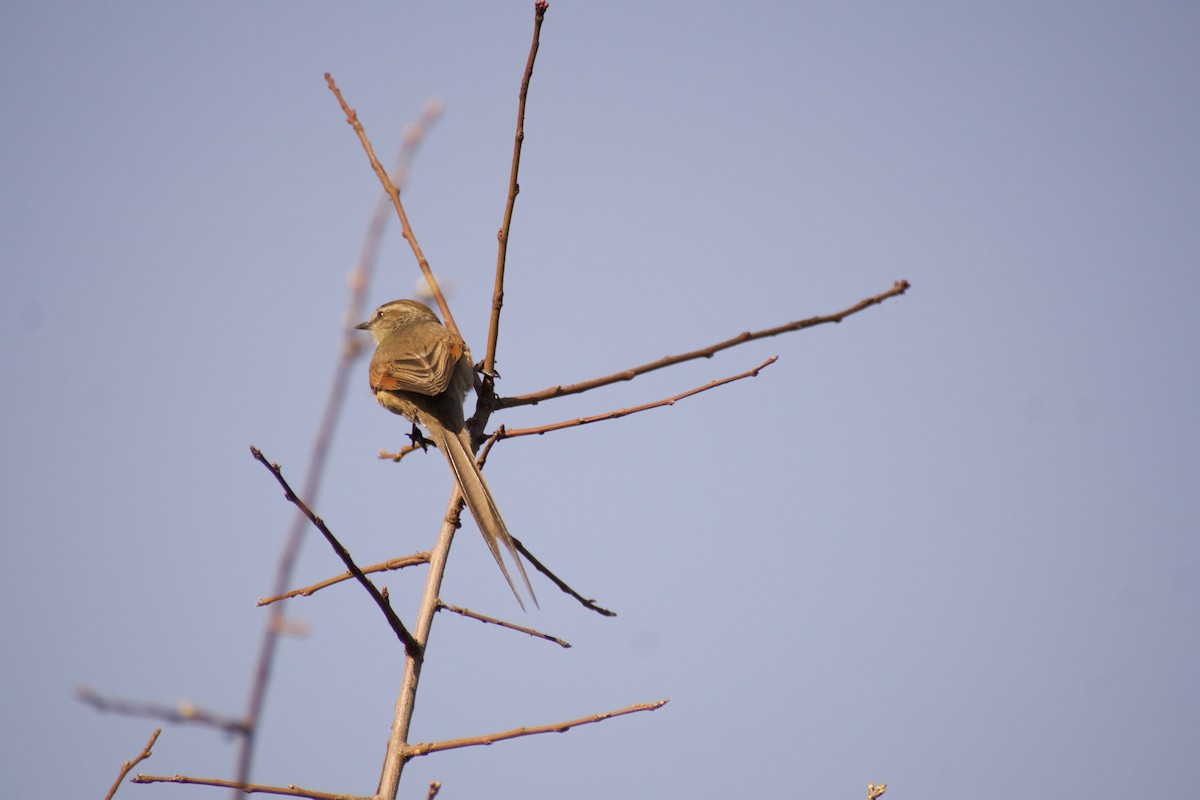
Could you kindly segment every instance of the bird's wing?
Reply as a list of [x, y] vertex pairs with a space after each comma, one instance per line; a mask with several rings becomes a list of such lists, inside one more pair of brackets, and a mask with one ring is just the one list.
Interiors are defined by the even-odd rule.
[[465, 351], [463, 343], [439, 325], [422, 326], [420, 331], [409, 329], [385, 339], [376, 350], [370, 366], [371, 389], [413, 392], [429, 396], [441, 394], [449, 385], [459, 360]]

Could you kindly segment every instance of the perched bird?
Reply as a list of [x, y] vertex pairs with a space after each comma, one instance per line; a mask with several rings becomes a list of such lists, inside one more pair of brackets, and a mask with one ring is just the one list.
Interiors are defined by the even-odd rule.
[[444, 453], [468, 507], [504, 576], [522, 608], [524, 604], [502, 557], [500, 546], [509, 552], [535, 605], [537, 600], [514, 543], [475, 460], [462, 409], [464, 398], [474, 383], [474, 372], [469, 351], [461, 337], [444, 327], [428, 306], [413, 300], [403, 299], [389, 302], [379, 307], [370, 319], [355, 327], [371, 332], [376, 346], [369, 368], [370, 387], [383, 407], [427, 429], [434, 444]]

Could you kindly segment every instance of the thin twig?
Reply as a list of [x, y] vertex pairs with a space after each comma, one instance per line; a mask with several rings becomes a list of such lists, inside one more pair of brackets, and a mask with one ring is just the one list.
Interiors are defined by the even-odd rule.
[[557, 430], [580, 426], [600, 421], [617, 419], [636, 413], [673, 404], [683, 399], [738, 380], [757, 376], [760, 371], [777, 361], [778, 356], [772, 356], [755, 368], [739, 374], [721, 379], [714, 380], [706, 384], [667, 398], [640, 405], [591, 416], [567, 420], [542, 426], [520, 429], [505, 429], [500, 439], [532, 435], [538, 435]]
[[[347, 572], [340, 575], [323, 580], [311, 585], [275, 596], [261, 599], [255, 605], [259, 607], [266, 606], [283, 600], [301, 596], [308, 597], [320, 590], [355, 577], [352, 573]], [[427, 551], [406, 557], [392, 559], [362, 568], [364, 574], [396, 570], [428, 563], [430, 555]]]
[[490, 401], [494, 393], [495, 365], [500, 316], [503, 303], [505, 270], [509, 236], [516, 199], [520, 189], [518, 180], [524, 133], [526, 101], [533, 71], [540, 44], [540, 33], [548, 3], [540, 0], [535, 5], [535, 20], [532, 40], [519, 92], [517, 119], [506, 204], [502, 224], [497, 234], [498, 252], [487, 347], [482, 369], [485, 397], [480, 400]]
[[536, 570], [545, 576], [563, 592], [572, 597], [584, 607], [605, 617], [617, 617], [616, 612], [597, 605], [594, 599], [585, 598], [555, 574], [539, 560], [525, 547], [521, 541], [513, 537], [513, 543], [517, 549]]
[[873, 785], [875, 784], [868, 784], [868, 800], [875, 800], [884, 794], [887, 788], [887, 784]]
[[172, 783], [194, 785], [204, 785], [234, 789], [238, 792], [244, 794], [261, 793], [297, 797], [313, 798], [315, 800], [374, 800], [369, 796], [360, 796], [341, 793], [331, 793], [305, 789], [293, 785], [277, 786], [254, 784], [211, 778], [203, 778], [180, 775], [166, 776], [145, 775], [139, 773], [132, 782], [141, 784], [160, 783]]
[[439, 792], [442, 784], [438, 781], [432, 781], [430, 784], [426, 800], [434, 800]]
[[[586, 424], [603, 420], [615, 419], [642, 411], [673, 404], [685, 398], [734, 381], [757, 376], [760, 371], [775, 362], [778, 358], [773, 356], [752, 370], [708, 383], [671, 397], [638, 406], [587, 417], [531, 428], [509, 430], [503, 425], [499, 426], [488, 439], [478, 459], [481, 466], [493, 445], [499, 440], [543, 433]], [[589, 609], [605, 616], [617, 616], [614, 612], [596, 605], [594, 600], [586, 599], [554, 574], [541, 562], [529, 552], [519, 540], [514, 539], [514, 543], [519, 551], [535, 569], [544, 575], [563, 591]]]
[[[382, 460], [390, 460], [394, 462], [399, 462], [406, 456], [414, 451], [419, 450], [423, 452], [427, 449], [419, 445], [411, 444], [402, 447], [399, 451], [394, 452], [390, 452], [381, 449], [378, 454], [378, 458]], [[435, 443], [429, 441], [428, 446], [436, 447]]]
[[133, 767], [142, 761], [148, 759], [151, 755], [151, 750], [157, 739], [162, 732], [162, 728], [157, 728], [152, 734], [143, 750], [135, 759], [125, 761], [119, 775], [104, 800], [111, 800], [115, 795], [123, 781]]
[[152, 703], [133, 701], [103, 696], [88, 687], [76, 687], [75, 694], [77, 699], [103, 712], [114, 713], [156, 719], [178, 724], [195, 724], [213, 728], [235, 735], [246, 734], [247, 721], [233, 717], [215, 714], [186, 701], [182, 701], [175, 707]]
[[520, 626], [474, 612], [468, 609], [451, 605], [444, 602], [439, 602], [439, 610], [444, 610], [483, 622], [530, 635], [531, 636], [553, 642], [564, 648], [571, 648], [570, 644], [564, 640], [528, 627]]
[[473, 737], [410, 745], [410, 757], [422, 756], [437, 752], [471, 746], [487, 746], [497, 742], [536, 734], [563, 732], [583, 725], [600, 722], [611, 718], [644, 711], [654, 711], [665, 705], [669, 701], [665, 699], [659, 701], [634, 705], [614, 711], [602, 713], [569, 721], [534, 727], [524, 727], [508, 731]]
[[[350, 294], [343, 318], [343, 342], [322, 414], [313, 443], [303, 484], [303, 496], [317, 503], [328, 451], [346, 393], [351, 367], [362, 349], [363, 337], [353, 326], [363, 318], [366, 294], [377, 260], [391, 199], [385, 193], [375, 210], [366, 230], [358, 262], [349, 277]], [[258, 721], [262, 713], [280, 633], [284, 628], [284, 606], [278, 605], [270, 610], [261, 640], [245, 714], [246, 732], [239, 745], [234, 777], [241, 783], [249, 782]], [[418, 119], [407, 127], [393, 167], [393, 184], [401, 188], [406, 184], [412, 161], [428, 130], [441, 114], [441, 104], [431, 100]], [[290, 584], [307, 526], [307, 519], [297, 510], [280, 553], [272, 588], [272, 595], [282, 594]]]
[[335, 96], [348, 122], [355, 131], [381, 184], [391, 200], [402, 227], [402, 234], [409, 243], [418, 264], [441, 311], [446, 327], [455, 332], [459, 331], [440, 287], [425, 256], [417, 241], [400, 198], [400, 192], [378, 160], [371, 143], [355, 111], [348, 105], [330, 73], [325, 73], [327, 85]]
[[574, 384], [554, 386], [534, 393], [509, 397], [497, 397], [497, 408], [508, 408], [534, 404], [547, 400], [568, 395], [581, 393], [596, 388], [633, 379], [643, 374], [691, 360], [711, 357], [716, 353], [747, 342], [800, 330], [828, 323], [839, 323], [845, 318], [888, 299], [904, 294], [910, 286], [906, 280], [895, 281], [891, 289], [875, 296], [867, 298], [844, 310], [830, 315], [813, 317], [754, 332], [745, 332], [726, 340], [697, 350], [670, 356], [619, 372]]
[[405, 647], [406, 652], [410, 658], [420, 660], [422, 656], [422, 648], [395, 613], [386, 597], [380, 592], [355, 563], [347, 550], [337, 539], [321, 519], [294, 492], [283, 476], [278, 464], [267, 461], [260, 450], [252, 445], [250, 449], [254, 458], [265, 466], [275, 477], [284, 490], [286, 499], [300, 509], [325, 537], [327, 541], [349, 570], [369, 594], [383, 613], [392, 629]]
[[[560, 578], [528, 551], [520, 541], [514, 537], [513, 541], [518, 550], [535, 569], [546, 577], [562, 591], [572, 597], [584, 607], [603, 616], [612, 617], [618, 616], [615, 612], [597, 605], [595, 600], [585, 598]], [[500, 439], [505, 438], [506, 430], [502, 424], [488, 438], [482, 447], [476, 461], [482, 469], [492, 448]]]

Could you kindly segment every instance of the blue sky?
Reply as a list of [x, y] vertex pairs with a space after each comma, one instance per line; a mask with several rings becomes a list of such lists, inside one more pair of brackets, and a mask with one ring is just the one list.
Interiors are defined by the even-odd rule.
[[[617, 422], [502, 443], [489, 459], [488, 478], [512, 531], [585, 594], [620, 613], [600, 620], [540, 583], [541, 611], [522, 616], [469, 522], [458, 539], [444, 590], [447, 601], [526, 622], [572, 642], [570, 651], [449, 617], [436, 620], [413, 736], [424, 741], [541, 724], [668, 697], [667, 708], [556, 735], [425, 758], [407, 772], [402, 797], [423, 797], [428, 780], [443, 781], [443, 797], [864, 796], [867, 782], [889, 782], [888, 797], [1165, 797], [1193, 778], [1200, 704], [1200, 512], [1196, 477], [1200, 262], [1200, 11], [1191, 3], [586, 4], [552, 3], [530, 97], [500, 349], [501, 393], [518, 394], [603, 374], [752, 330], [841, 309], [908, 278], [912, 292], [842, 323], [753, 344], [610, 388], [499, 415], [492, 422], [525, 427], [661, 399], [780, 356], [761, 376]], [[72, 700], [73, 687], [230, 713], [243, 709], [275, 560], [292, 511], [246, 446], [256, 443], [298, 483], [338, 352], [347, 281], [379, 188], [321, 75], [331, 71], [384, 155], [432, 97], [446, 106], [419, 153], [405, 202], [469, 343], [482, 355], [520, 79], [533, 22], [531, 3], [11, 3], [0, 9], [0, 91], [6, 110], [0, 166], [4, 503], [0, 794], [99, 796], [152, 732], [152, 721], [102, 715]], [[291, 606], [308, 635], [284, 642], [266, 712], [255, 779], [367, 795], [375, 785], [399, 679], [400, 651], [362, 591], [342, 586]], [[375, 452], [402, 444], [405, 427], [370, 398], [362, 363], [348, 398], [317, 509], [362, 563], [410, 554], [430, 544], [450, 485], [440, 456], [381, 463]], [[168, 726], [143, 772], [229, 776], [234, 746], [206, 731]], [[393, 227], [371, 290], [371, 304], [411, 294], [418, 273]], [[316, 537], [306, 543], [297, 580], [310, 583], [341, 569]], [[421, 579], [416, 572], [383, 578], [405, 617]], [[127, 786], [120, 797], [171, 798], [198, 790]]]

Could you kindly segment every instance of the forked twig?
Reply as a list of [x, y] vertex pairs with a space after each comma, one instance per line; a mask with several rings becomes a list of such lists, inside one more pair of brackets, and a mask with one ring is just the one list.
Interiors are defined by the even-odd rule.
[[886, 292], [867, 298], [844, 310], [830, 315], [813, 317], [754, 332], [745, 332], [724, 341], [696, 350], [667, 357], [612, 374], [574, 384], [553, 386], [534, 393], [509, 397], [497, 397], [497, 408], [507, 408], [535, 404], [545, 400], [583, 392], [599, 387], [630, 380], [647, 373], [691, 360], [710, 357], [720, 351], [755, 340], [829, 323], [836, 323], [871, 306], [880, 304], [888, 299], [904, 294], [911, 285], [905, 280], [899, 280]]
[[268, 462], [260, 450], [252, 445], [250, 449], [254, 458], [265, 466], [275, 477], [284, 490], [286, 499], [300, 509], [325, 537], [327, 541], [349, 570], [369, 594], [383, 613], [389, 624], [403, 644], [409, 657], [414, 660], [421, 661], [423, 649], [395, 613], [386, 597], [380, 592], [355, 563], [349, 553], [319, 517], [298, 497], [284, 478], [278, 464]]
[[669, 702], [665, 699], [655, 702], [632, 705], [615, 711], [607, 712], [564, 722], [532, 727], [524, 727], [512, 730], [479, 736], [428, 743], [421, 743], [410, 745], [407, 750], [407, 756], [412, 757], [422, 756], [437, 752], [471, 746], [486, 746], [502, 741], [532, 735], [547, 733], [565, 732], [575, 727], [598, 722], [611, 718], [644, 711], [655, 711]]
[[758, 366], [748, 371], [721, 379], [717, 379], [703, 385], [670, 397], [640, 405], [586, 417], [572, 419], [540, 426], [521, 429], [503, 429], [503, 433], [497, 437], [501, 440], [531, 435], [539, 435], [553, 431], [590, 424], [596, 422], [617, 419], [639, 412], [674, 404], [683, 399], [738, 380], [757, 376], [759, 372], [777, 361], [778, 356], [772, 356]]
[[483, 615], [465, 608], [455, 606], [439, 601], [438, 609], [447, 611], [488, 624], [493, 624], [511, 630], [527, 634], [531, 636], [553, 642], [564, 648], [571, 648], [570, 644], [564, 640], [536, 630]]
[[151, 736], [143, 750], [135, 759], [125, 761], [119, 775], [104, 800], [111, 800], [115, 795], [119, 788], [121, 783], [132, 768], [142, 761], [147, 759], [152, 755], [151, 750], [157, 739], [162, 732], [162, 728], [157, 728]]

